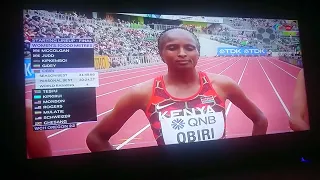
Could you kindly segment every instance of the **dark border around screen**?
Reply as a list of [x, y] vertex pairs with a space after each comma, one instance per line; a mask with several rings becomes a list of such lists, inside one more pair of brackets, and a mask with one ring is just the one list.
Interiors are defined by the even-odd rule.
[[[189, 2], [171, 2], [163, 1], [151, 2], [147, 1], [115, 2], [99, 1], [99, 5], [89, 5], [76, 1], [66, 4], [45, 3], [47, 5], [31, 5], [31, 0], [27, 6], [21, 6], [14, 11], [10, 11], [9, 23], [12, 27], [9, 46], [9, 55], [6, 59], [5, 79], [9, 82], [6, 86], [5, 123], [4, 128], [7, 134], [5, 138], [8, 143], [8, 153], [14, 156], [9, 159], [9, 164], [19, 172], [20, 169], [32, 177], [56, 177], [77, 176], [86, 173], [94, 176], [98, 175], [106, 178], [117, 178], [124, 177], [133, 178], [131, 174], [146, 178], [153, 178], [168, 177], [172, 179], [190, 178], [207, 175], [225, 175], [234, 172], [250, 172], [252, 167], [256, 171], [264, 171], [265, 167], [272, 168], [300, 165], [300, 160], [302, 156], [316, 161], [316, 155], [319, 131], [319, 121], [317, 115], [318, 95], [319, 91], [317, 75], [320, 71], [316, 61], [318, 60], [316, 54], [317, 50], [313, 34], [317, 34], [316, 25], [310, 21], [318, 16], [312, 14], [312, 4], [284, 1], [272, 3], [272, 1], [263, 1], [252, 3], [238, 2], [207, 2], [203, 1]], [[275, 18], [298, 19], [301, 38], [301, 43], [305, 73], [310, 117], [311, 130], [306, 132], [287, 133], [222, 140], [194, 145], [177, 145], [162, 147], [153, 147], [107, 152], [74, 155], [30, 160], [26, 160], [25, 116], [23, 64], [18, 61], [23, 59], [22, 14], [22, 9], [27, 8], [53, 10], [75, 10], [117, 12], [145, 13], [149, 12], [167, 14], [180, 14], [214, 16]], [[38, 1], [33, 4], [43, 4], [44, 2]]]

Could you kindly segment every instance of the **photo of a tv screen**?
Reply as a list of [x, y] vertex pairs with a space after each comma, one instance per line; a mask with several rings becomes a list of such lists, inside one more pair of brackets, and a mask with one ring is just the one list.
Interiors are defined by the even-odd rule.
[[26, 119], [27, 139], [27, 155], [29, 159], [43, 157], [59, 156], [94, 152], [191, 143], [195, 146], [200, 142], [301, 131], [310, 130], [298, 24], [298, 20], [227, 17], [216, 17], [177, 15], [88, 12], [54, 11], [25, 9], [23, 15]]

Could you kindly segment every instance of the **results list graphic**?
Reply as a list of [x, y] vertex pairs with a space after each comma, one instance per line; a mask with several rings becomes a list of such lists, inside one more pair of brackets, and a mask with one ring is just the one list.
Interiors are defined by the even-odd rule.
[[72, 128], [76, 128], [79, 122], [97, 121], [96, 104], [96, 93], [95, 88], [99, 86], [99, 81], [98, 74], [94, 68], [94, 44], [92, 39], [48, 39], [33, 39], [30, 45], [31, 49], [31, 65], [35, 73], [35, 88], [32, 93], [33, 109], [33, 127], [34, 131], [50, 130]]

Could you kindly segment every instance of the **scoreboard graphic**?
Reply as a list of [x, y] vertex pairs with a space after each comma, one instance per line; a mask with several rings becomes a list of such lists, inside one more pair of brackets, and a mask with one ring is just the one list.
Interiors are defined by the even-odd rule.
[[93, 43], [93, 39], [43, 39], [33, 39], [30, 44], [31, 52], [31, 59], [28, 59], [26, 71], [29, 77], [34, 78], [35, 88], [32, 92], [33, 112], [33, 127], [34, 131], [50, 130], [72, 128], [76, 128], [78, 122], [97, 121], [96, 104], [96, 93], [95, 88], [99, 86], [98, 72], [95, 72], [95, 67]]

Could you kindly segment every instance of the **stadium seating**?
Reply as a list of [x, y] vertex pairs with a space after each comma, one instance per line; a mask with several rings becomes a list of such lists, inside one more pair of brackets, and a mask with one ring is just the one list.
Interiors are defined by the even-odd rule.
[[[93, 38], [96, 44], [94, 49], [95, 55], [106, 55], [114, 60], [110, 67], [126, 66], [141, 62], [149, 63], [154, 62], [151, 57], [156, 57], [157, 61], [161, 61], [158, 54], [157, 47], [157, 39], [161, 32], [151, 28], [149, 25], [127, 22], [119, 19], [112, 22], [108, 20], [95, 18], [90, 19], [83, 16], [80, 16], [75, 13], [64, 14], [57, 12], [51, 12], [40, 10], [29, 10], [24, 12], [24, 18], [25, 56], [30, 56], [29, 44], [32, 38]], [[209, 34], [214, 35], [214, 40], [224, 43], [239, 47], [243, 46], [250, 47], [258, 47], [262, 44], [257, 40], [254, 31], [259, 27], [271, 27], [278, 23], [283, 23], [280, 20], [254, 19], [248, 18], [224, 18], [224, 24], [214, 27], [202, 28], [191, 25], [180, 25], [198, 34]], [[291, 51], [297, 48], [299, 44], [298, 38], [284, 39], [286, 38], [278, 38], [274, 43], [280, 44], [276, 48], [271, 51], [278, 52]], [[141, 59], [138, 61], [133, 61], [130, 59]], [[163, 27], [170, 27], [164, 24]]]

